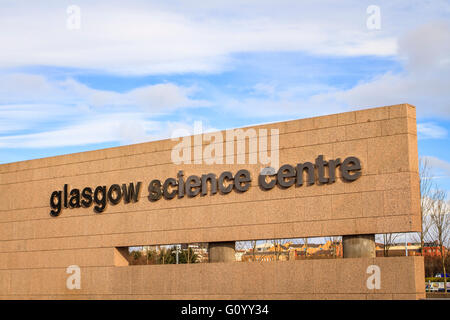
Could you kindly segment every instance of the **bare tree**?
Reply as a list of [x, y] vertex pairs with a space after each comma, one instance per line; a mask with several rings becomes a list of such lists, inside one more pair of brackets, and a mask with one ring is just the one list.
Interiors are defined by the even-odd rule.
[[250, 242], [252, 250], [252, 261], [256, 261], [256, 251], [257, 241], [255, 240], [254, 240], [250, 241]]
[[434, 185], [433, 182], [433, 177], [431, 171], [431, 167], [428, 160], [425, 158], [419, 158], [419, 175], [420, 191], [421, 213], [422, 231], [417, 233], [414, 237], [415, 241], [420, 243], [420, 249], [421, 255], [423, 255], [424, 245], [429, 239], [429, 233], [432, 222], [430, 218], [430, 210], [433, 202], [431, 199], [431, 197]]
[[333, 257], [333, 258], [337, 258], [337, 250], [340, 240], [341, 242], [341, 237], [326, 237], [325, 240], [330, 242], [330, 250]]
[[256, 254], [257, 240], [249, 240], [251, 241], [237, 242], [236, 243], [236, 248], [237, 250], [244, 249], [247, 253], [250, 248], [252, 255], [252, 261], [257, 261], [256, 256]]
[[305, 247], [305, 259], [309, 258], [308, 257], [308, 238], [303, 238], [303, 242]]
[[[266, 249], [273, 247], [276, 248], [278, 247], [274, 244], [277, 240], [264, 240], [264, 242], [260, 241], [263, 242], [259, 244], [259, 248], [258, 249], [257, 241], [251, 241], [252, 251], [253, 257], [253, 261], [266, 261], [265, 257], [271, 255], [272, 253], [271, 251]], [[276, 250], [274, 253], [276, 258]]]
[[255, 261], [255, 255], [254, 253], [256, 245], [256, 240], [252, 240], [254, 241], [238, 241], [235, 243], [235, 247], [236, 251], [240, 251], [242, 250], [246, 253], [248, 253], [251, 248], [253, 249], [253, 259], [251, 260]]
[[383, 244], [383, 253], [384, 257], [388, 257], [390, 248], [394, 245], [397, 238], [398, 238], [399, 234], [387, 233], [389, 234], [382, 234], [381, 236], [381, 240]]
[[432, 222], [432, 226], [430, 231], [433, 236], [438, 242], [440, 250], [441, 255], [443, 272], [444, 276], [444, 289], [447, 293], [447, 283], [446, 270], [445, 263], [448, 252], [445, 246], [448, 245], [450, 238], [450, 218], [449, 207], [446, 201], [447, 196], [445, 191], [437, 189], [433, 192], [432, 199], [433, 203], [431, 208], [430, 217]]
[[287, 242], [289, 240], [285, 239], [273, 239], [272, 242], [274, 249], [275, 260], [278, 261], [280, 256], [281, 255], [283, 251], [283, 247]]
[[187, 245], [187, 262], [189, 265], [190, 261], [190, 251], [192, 251], [188, 249], [190, 249], [190, 245], [188, 243]]

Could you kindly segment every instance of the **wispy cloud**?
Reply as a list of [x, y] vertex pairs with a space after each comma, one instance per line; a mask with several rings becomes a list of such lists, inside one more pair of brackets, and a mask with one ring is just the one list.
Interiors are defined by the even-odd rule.
[[[360, 80], [357, 84], [348, 89], [341, 89], [337, 86], [323, 85], [316, 88], [307, 86], [303, 87], [294, 86], [273, 92], [273, 86], [259, 84], [253, 89], [259, 89], [258, 93], [270, 89], [270, 94], [259, 98], [230, 99], [223, 103], [230, 108], [243, 110], [245, 115], [251, 116], [280, 114], [295, 115], [317, 115], [369, 107], [407, 103], [416, 105], [418, 116], [423, 118], [442, 117], [450, 118], [450, 60], [447, 55], [450, 50], [450, 26], [448, 22], [439, 21], [423, 25], [406, 33], [399, 41], [400, 57], [402, 62], [403, 70], [398, 72], [389, 71], [383, 74], [379, 74], [369, 79]], [[446, 135], [446, 130], [430, 123], [423, 123], [420, 129], [423, 137], [430, 138], [442, 137]]]
[[431, 122], [427, 122], [423, 123], [419, 123], [417, 126], [418, 136], [419, 139], [439, 139], [447, 137], [447, 130], [444, 128]]
[[[69, 31], [66, 27], [66, 2], [47, 3], [45, 7], [36, 3], [17, 0], [2, 7], [0, 13], [0, 31], [2, 35], [2, 46], [9, 49], [0, 51], [0, 67], [9, 67], [29, 65], [46, 65], [83, 68], [125, 74], [145, 74], [191, 72], [219, 72], [228, 66], [231, 54], [241, 52], [272, 51], [300, 51], [312, 54], [339, 56], [358, 56], [365, 55], [392, 56], [397, 53], [397, 41], [392, 28], [386, 27], [374, 33], [366, 28], [367, 4], [354, 0], [343, 3], [327, 0], [319, 4], [294, 1], [249, 1], [244, 5], [239, 1], [216, 1], [206, 4], [202, 1], [192, 1], [185, 3], [138, 1], [128, 1], [126, 5], [109, 1], [76, 1], [81, 10], [81, 29]], [[394, 13], [402, 13], [402, 10], [392, 10], [393, 5], [385, 1], [383, 15], [387, 22], [388, 18], [401, 20], [406, 26], [405, 17], [421, 16], [423, 11], [433, 11], [420, 6], [401, 16], [390, 16]], [[416, 24], [415, 19], [409, 18], [408, 23]]]
[[[193, 127], [194, 124], [189, 122], [165, 121], [155, 121], [143, 119], [142, 114], [128, 113], [114, 113], [114, 114], [102, 116], [101, 120], [95, 119], [85, 119], [74, 124], [68, 124], [57, 129], [50, 129], [42, 132], [4, 136], [0, 136], [0, 149], [35, 149], [84, 146], [96, 144], [109, 143], [115, 143], [120, 145], [138, 143], [194, 134]], [[204, 124], [203, 132], [207, 132], [215, 129]]]
[[0, 103], [10, 104], [15, 103], [30, 103], [38, 101], [41, 103], [80, 104], [86, 104], [92, 107], [129, 107], [127, 106], [139, 107], [148, 112], [159, 112], [172, 111], [179, 108], [194, 107], [203, 107], [209, 104], [206, 100], [192, 99], [191, 97], [199, 89], [193, 86], [189, 87], [185, 87], [170, 83], [162, 83], [151, 85], [145, 85], [123, 93], [107, 90], [100, 90], [91, 88], [73, 79], [69, 78], [62, 80], [49, 80], [45, 77], [41, 75], [28, 74], [22, 73], [13, 73], [9, 74], [0, 75]]
[[450, 24], [446, 22], [434, 22], [422, 26], [407, 33], [399, 42], [401, 56], [404, 60], [404, 71], [398, 73], [388, 72], [371, 80], [363, 82], [348, 90], [336, 93], [336, 100], [351, 106], [378, 106], [402, 103], [406, 102], [418, 106], [418, 115], [424, 117], [442, 116], [450, 117], [450, 70], [450, 61], [446, 53], [450, 52]]
[[437, 177], [439, 174], [443, 174], [447, 177], [449, 177], [450, 175], [450, 162], [448, 162], [442, 159], [432, 156], [423, 156], [422, 158], [426, 160], [433, 171], [438, 171]]
[[59, 129], [27, 134], [0, 137], [0, 148], [48, 148], [74, 146], [94, 144], [109, 142], [120, 142], [127, 143], [140, 142], [146, 139], [146, 129], [151, 126], [151, 122], [140, 120], [137, 115], [129, 114], [116, 114], [111, 116], [105, 116], [100, 120], [93, 119], [84, 121], [71, 125], [64, 126]]
[[[118, 1], [76, 1], [81, 10], [81, 30], [66, 29], [66, 2], [49, 2], [44, 6], [33, 2], [18, 0], [0, 4], [0, 36], [4, 50], [0, 50], [0, 148], [11, 150], [15, 148], [54, 148], [109, 143], [123, 144], [171, 137], [170, 132], [178, 128], [190, 128], [198, 116], [231, 126], [242, 119], [248, 122], [274, 121], [276, 117], [292, 118], [313, 116], [338, 112], [369, 106], [379, 106], [406, 102], [416, 105], [419, 117], [419, 136], [423, 139], [447, 138], [447, 129], [443, 128], [436, 117], [450, 117], [450, 61], [448, 57], [450, 51], [449, 2], [444, 0], [422, 1], [379, 1], [382, 23], [380, 31], [368, 30], [366, 25], [368, 1], [351, 0], [343, 3], [330, 0], [315, 2], [287, 0], [218, 1], [193, 0], [188, 2], [130, 0], [126, 5]], [[243, 66], [237, 56], [257, 53], [292, 53], [299, 60], [306, 56], [328, 62], [320, 67], [298, 68], [296, 61], [280, 70], [273, 66], [264, 76], [254, 77], [251, 69], [240, 83], [233, 72]], [[392, 61], [399, 67], [393, 70], [354, 75], [356, 66], [345, 75], [352, 79], [343, 85], [332, 76], [321, 78], [332, 66], [328, 61], [333, 58], [335, 65], [357, 61], [365, 65], [369, 58], [379, 61]], [[83, 77], [49, 76], [46, 67], [66, 67], [86, 75], [100, 75], [109, 81], [119, 74], [122, 80], [130, 76], [140, 81], [140, 85], [127, 85], [127, 90], [114, 91], [102, 82], [102, 90], [82, 81]], [[276, 79], [285, 78], [290, 71], [306, 74], [302, 82], [288, 81], [281, 84]], [[254, 70], [260, 70], [264, 62], [254, 61]], [[26, 72], [37, 66], [42, 69], [33, 75]], [[223, 73], [222, 81], [209, 80]], [[176, 81], [181, 74], [185, 81]]]
[[161, 137], [161, 132], [166, 130], [158, 121], [152, 120], [156, 115], [169, 114], [177, 110], [195, 107], [204, 107], [210, 104], [206, 100], [192, 99], [191, 95], [196, 94], [197, 88], [180, 86], [170, 83], [163, 83], [152, 85], [145, 85], [123, 93], [113, 91], [93, 89], [73, 79], [57, 80], [51, 80], [39, 75], [21, 74], [15, 73], [0, 75], [0, 135], [0, 148], [50, 148], [87, 145], [114, 142], [119, 144], [140, 142], [154, 139], [154, 137]]

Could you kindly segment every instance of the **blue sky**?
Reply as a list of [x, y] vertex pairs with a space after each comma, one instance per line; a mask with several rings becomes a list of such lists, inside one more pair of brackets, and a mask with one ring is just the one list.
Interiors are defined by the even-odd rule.
[[[181, 128], [191, 129], [195, 121], [201, 120], [205, 129], [224, 129], [407, 102], [417, 107], [420, 156], [428, 158], [440, 187], [450, 190], [450, 153], [449, 149], [450, 111], [450, 5], [448, 1], [266, 1], [105, 1], [20, 1], [0, 0], [0, 143], [0, 164], [171, 137], [173, 131]], [[373, 17], [373, 11], [366, 11], [371, 4], [379, 7], [379, 28], [368, 28], [367, 21]], [[72, 4], [77, 6], [75, 11], [68, 9]]]

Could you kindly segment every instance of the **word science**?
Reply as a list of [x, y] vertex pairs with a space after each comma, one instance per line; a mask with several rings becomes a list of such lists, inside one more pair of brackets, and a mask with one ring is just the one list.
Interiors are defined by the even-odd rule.
[[[338, 159], [325, 161], [323, 155], [319, 155], [314, 163], [310, 162], [299, 163], [295, 166], [287, 164], [280, 167], [277, 172], [263, 170], [258, 177], [258, 185], [261, 190], [268, 191], [277, 185], [284, 190], [294, 185], [297, 187], [316, 184], [323, 185], [334, 183], [337, 179], [336, 170], [340, 170], [340, 177], [347, 182], [353, 182], [361, 176], [361, 164], [359, 158], [352, 156], [342, 160]], [[148, 193], [147, 199], [150, 203], [161, 199], [170, 200], [174, 198], [193, 197], [219, 193], [225, 195], [233, 191], [243, 193], [249, 190], [252, 180], [250, 172], [243, 168], [234, 174], [229, 171], [224, 171], [218, 177], [215, 173], [204, 174], [200, 176], [192, 175], [185, 177], [183, 171], [179, 171], [176, 178], [168, 178], [163, 182], [157, 179], [151, 180], [147, 187]], [[63, 208], [87, 208], [93, 205], [94, 212], [101, 213], [105, 210], [107, 203], [111, 205], [117, 205], [123, 200], [124, 204], [138, 202], [142, 182], [123, 184], [115, 184], [108, 186], [86, 187], [82, 189], [73, 188], [69, 191], [69, 187], [66, 183], [61, 191], [53, 191], [50, 197], [51, 216], [56, 217], [60, 215]]]

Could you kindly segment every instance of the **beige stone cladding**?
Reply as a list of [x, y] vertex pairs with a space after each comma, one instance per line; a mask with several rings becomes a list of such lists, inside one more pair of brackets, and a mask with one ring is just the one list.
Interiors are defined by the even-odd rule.
[[[423, 257], [389, 257], [383, 258], [334, 259], [301, 260], [269, 262], [252, 262], [212, 263], [173, 265], [161, 265], [109, 267], [95, 266], [81, 267], [81, 290], [70, 290], [66, 288], [66, 268], [55, 268], [0, 270], [0, 298], [7, 299], [259, 299], [420, 299], [425, 298], [423, 277], [417, 277], [421, 269], [423, 274]], [[367, 282], [369, 276], [367, 268], [376, 264], [380, 269], [380, 289], [368, 289]]]
[[[133, 277], [151, 277], [166, 269], [169, 277], [181, 268], [197, 268], [212, 277], [214, 268], [221, 268], [213, 265], [185, 266], [116, 267], [114, 248], [127, 246], [226, 241], [420, 231], [420, 220], [417, 142], [415, 108], [407, 104], [397, 105], [250, 127], [243, 129], [277, 129], [279, 136], [279, 165], [314, 162], [320, 154], [327, 160], [357, 157], [361, 163], [361, 176], [353, 182], [344, 181], [338, 169], [335, 183], [294, 186], [285, 189], [277, 187], [264, 192], [258, 184], [258, 175], [263, 167], [260, 163], [208, 164], [184, 164], [173, 164], [171, 156], [172, 149], [181, 141], [166, 140], [0, 165], [0, 296], [8, 298], [33, 297], [48, 298], [68, 295], [72, 297], [199, 297], [241, 297], [247, 294], [240, 279], [224, 284], [227, 290], [183, 292], [182, 286], [145, 295], [145, 287], [134, 288]], [[168, 178], [176, 178], [180, 169], [185, 177], [212, 173], [218, 176], [225, 171], [235, 172], [246, 168], [252, 176], [249, 191], [211, 194], [151, 202], [148, 198], [148, 183], [155, 178], [163, 182]], [[135, 183], [142, 182], [138, 202], [108, 204], [102, 213], [95, 213], [92, 208], [63, 208], [58, 218], [50, 216], [50, 197], [53, 191], [62, 191], [66, 183], [69, 189]], [[236, 266], [225, 264], [222, 268], [235, 268], [251, 278], [253, 274], [266, 274], [286, 265], [298, 271], [316, 262], [283, 264], [245, 265]], [[85, 273], [83, 294], [65, 291], [65, 267], [72, 264], [79, 265]], [[286, 282], [286, 290], [276, 286], [267, 291], [250, 291], [249, 297], [300, 298], [311, 293], [292, 289]], [[385, 292], [390, 297], [414, 297], [422, 292], [416, 288]], [[408, 270], [417, 264], [417, 258], [398, 259]], [[345, 297], [370, 297], [370, 292], [350, 291]], [[320, 262], [336, 271], [345, 261]], [[313, 292], [316, 298], [326, 294], [345, 294], [339, 286], [335, 292]], [[197, 140], [192, 138], [192, 151]], [[384, 261], [390, 269], [390, 259]]]

